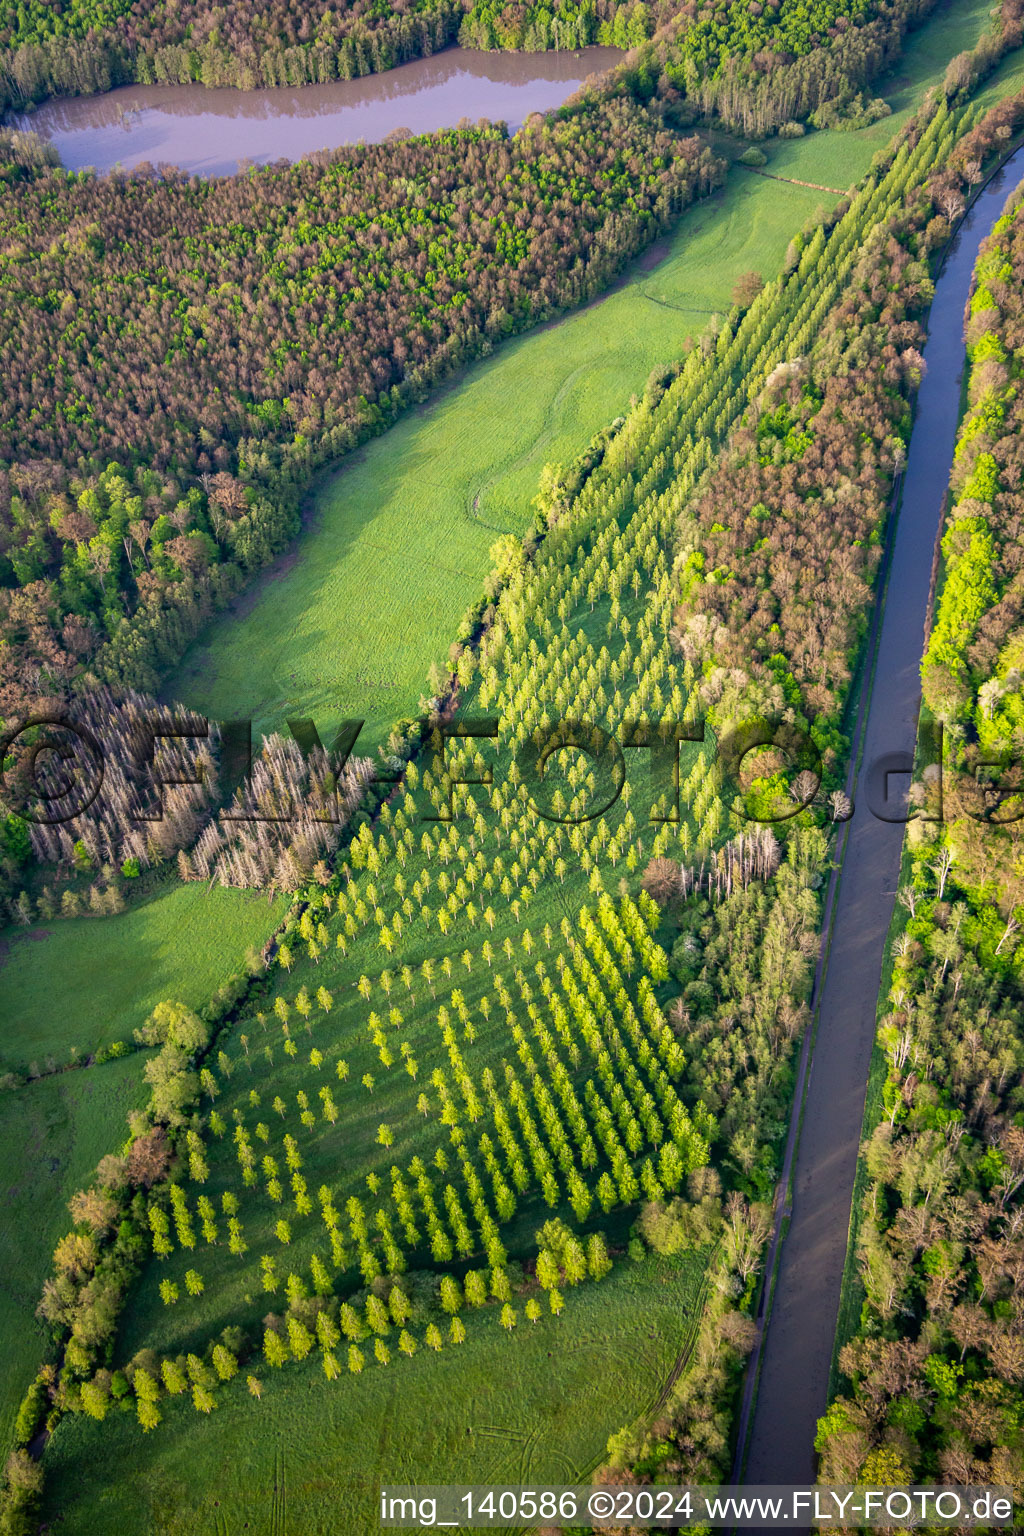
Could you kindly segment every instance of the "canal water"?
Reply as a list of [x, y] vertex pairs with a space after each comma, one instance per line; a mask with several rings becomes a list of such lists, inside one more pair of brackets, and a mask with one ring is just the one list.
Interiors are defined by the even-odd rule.
[[[745, 1474], [746, 1483], [813, 1484], [815, 1474], [814, 1441], [817, 1419], [825, 1412], [886, 935], [892, 918], [905, 826], [877, 818], [868, 804], [868, 767], [897, 752], [911, 760], [916, 740], [920, 698], [920, 670], [935, 544], [941, 527], [959, 417], [961, 380], [965, 359], [963, 319], [978, 251], [1024, 173], [1024, 149], [1019, 149], [980, 194], [961, 225], [936, 284], [924, 354], [926, 373], [919, 392], [874, 659], [874, 680], [862, 728], [863, 762], [842, 865], [792, 1183], [792, 1217], [781, 1251], [775, 1293], [763, 1345]], [[906, 779], [897, 779], [889, 790], [890, 799], [906, 791]]]

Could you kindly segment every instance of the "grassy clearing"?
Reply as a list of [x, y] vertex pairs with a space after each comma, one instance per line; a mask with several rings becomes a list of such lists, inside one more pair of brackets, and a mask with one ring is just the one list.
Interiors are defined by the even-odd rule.
[[462, 614], [480, 592], [491, 544], [501, 531], [524, 532], [543, 464], [568, 460], [626, 406], [652, 370], [677, 360], [687, 337], [698, 334], [713, 311], [727, 310], [738, 275], [755, 268], [767, 276], [779, 270], [789, 238], [829, 196], [738, 171], [720, 194], [684, 214], [656, 266], [635, 263], [624, 284], [605, 299], [545, 329], [505, 345], [423, 409], [408, 416], [319, 485], [312, 520], [297, 549], [239, 608], [217, 620], [187, 655], [167, 691], [214, 718], [251, 716], [260, 730], [280, 729], [287, 714], [297, 711], [324, 720], [365, 715], [363, 744], [380, 742], [395, 717], [416, 714], [431, 660], [444, 657]]
[[148, 1090], [141, 1080], [141, 1058], [137, 1056], [90, 1069], [59, 1074], [4, 1094], [0, 1103], [0, 1221], [6, 1238], [0, 1246], [0, 1336], [3, 1340], [4, 1362], [0, 1378], [0, 1438], [8, 1445], [17, 1408], [44, 1355], [45, 1337], [34, 1315], [44, 1276], [48, 1271], [54, 1246], [69, 1228], [68, 1199], [85, 1184], [98, 1162], [117, 1142], [129, 1111], [145, 1102]]
[[370, 1536], [379, 1529], [376, 1492], [379, 1482], [570, 1482], [585, 1475], [602, 1458], [609, 1435], [651, 1408], [693, 1329], [701, 1303], [701, 1263], [651, 1260], [620, 1263], [604, 1281], [571, 1292], [561, 1318], [520, 1325], [510, 1339], [498, 1326], [495, 1312], [482, 1317], [461, 1347], [429, 1352], [325, 1384], [318, 1366], [286, 1369], [276, 1375], [257, 1406], [235, 1382], [208, 1420], [186, 1404], [168, 1407], [167, 1424], [145, 1437], [131, 1414], [95, 1423], [65, 1419], [47, 1452], [48, 1481], [65, 1536], [116, 1530], [124, 1536], [243, 1530], [300, 1531], [306, 1536]]
[[166, 892], [119, 915], [56, 920], [51, 926], [5, 931], [0, 975], [7, 1025], [0, 1051], [0, 1070], [27, 1066], [33, 1061], [45, 1069], [47, 1058], [66, 1063], [74, 1046], [82, 1059], [118, 1039], [128, 1040], [158, 1001], [171, 997], [198, 1008], [240, 963], [249, 945], [263, 946], [287, 904], [250, 892], [176, 884]]

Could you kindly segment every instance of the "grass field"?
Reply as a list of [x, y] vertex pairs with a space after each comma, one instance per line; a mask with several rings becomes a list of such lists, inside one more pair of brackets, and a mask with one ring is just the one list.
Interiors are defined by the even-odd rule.
[[490, 546], [501, 531], [524, 532], [543, 465], [570, 459], [641, 390], [651, 370], [678, 359], [686, 338], [700, 333], [712, 311], [728, 309], [735, 279], [754, 267], [768, 276], [780, 267], [789, 239], [829, 196], [736, 171], [723, 193], [685, 213], [657, 266], [634, 265], [624, 286], [582, 312], [504, 346], [423, 409], [408, 416], [327, 479], [318, 490], [311, 524], [297, 547], [240, 607], [217, 620], [188, 654], [166, 691], [214, 718], [250, 716], [262, 731], [282, 728], [285, 715], [298, 711], [326, 721], [358, 715], [368, 721], [359, 743], [381, 741], [395, 717], [417, 714], [431, 660], [444, 658], [461, 616], [481, 590]]
[[265, 943], [287, 903], [250, 892], [176, 884], [164, 893], [119, 915], [57, 920], [48, 927], [4, 931], [0, 967], [4, 1032], [0, 1048], [0, 1070], [27, 1067], [32, 1061], [45, 1070], [48, 1056], [64, 1064], [75, 1046], [81, 1059], [116, 1040], [129, 1040], [158, 1001], [172, 997], [198, 1008], [243, 961], [247, 947]]
[[122, 1140], [128, 1111], [144, 1102], [148, 1090], [141, 1080], [141, 1057], [136, 1056], [38, 1081], [0, 1096], [0, 1218], [5, 1240], [0, 1245], [0, 1329], [4, 1360], [0, 1378], [0, 1438], [8, 1445], [17, 1406], [44, 1356], [45, 1338], [34, 1314], [55, 1244], [71, 1226], [66, 1201], [87, 1182], [100, 1159]]
[[253, 1405], [237, 1380], [207, 1420], [186, 1403], [168, 1409], [167, 1422], [147, 1437], [132, 1416], [110, 1418], [102, 1425], [65, 1419], [47, 1451], [48, 1475], [62, 1534], [84, 1536], [116, 1531], [122, 1536], [168, 1536], [251, 1531], [308, 1536], [369, 1536], [379, 1529], [375, 1491], [380, 1478], [397, 1483], [572, 1482], [603, 1458], [608, 1436], [652, 1407], [678, 1356], [689, 1341], [700, 1307], [702, 1263], [648, 1259], [639, 1265], [622, 1260], [605, 1280], [572, 1291], [562, 1317], [520, 1327], [506, 1338], [493, 1312], [481, 1316], [461, 1347], [429, 1352], [326, 1384], [318, 1366], [287, 1367], [267, 1383], [262, 1403]]

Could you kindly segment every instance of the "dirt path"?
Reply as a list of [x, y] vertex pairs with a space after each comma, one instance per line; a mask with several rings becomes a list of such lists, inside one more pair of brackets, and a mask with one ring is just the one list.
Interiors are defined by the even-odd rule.
[[[870, 702], [860, 716], [852, 756], [864, 751], [856, 786], [856, 808], [847, 828], [811, 1055], [802, 1120], [798, 1129], [800, 1094], [787, 1148], [787, 1168], [793, 1166], [791, 1223], [783, 1241], [781, 1233], [788, 1209], [780, 1200], [773, 1248], [780, 1253], [773, 1301], [758, 1350], [760, 1372], [743, 1477], [747, 1484], [813, 1483], [815, 1473], [814, 1438], [817, 1418], [824, 1412], [839, 1302], [885, 940], [892, 914], [904, 832], [902, 823], [879, 820], [866, 804], [871, 765], [885, 754], [914, 752], [920, 699], [919, 668], [929, 603], [934, 548], [941, 521], [958, 420], [963, 360], [962, 318], [978, 247], [1001, 212], [1008, 192], [1024, 172], [1024, 150], [1019, 150], [977, 199], [958, 234], [936, 287], [925, 354], [927, 372], [920, 391], [879, 629]], [[906, 777], [890, 780], [890, 803], [906, 790]]]
[[845, 196], [849, 190], [848, 188], [841, 189], [798, 179], [778, 175], [753, 167], [747, 167], [753, 170], [755, 174], [766, 178], [791, 184], [840, 196]]

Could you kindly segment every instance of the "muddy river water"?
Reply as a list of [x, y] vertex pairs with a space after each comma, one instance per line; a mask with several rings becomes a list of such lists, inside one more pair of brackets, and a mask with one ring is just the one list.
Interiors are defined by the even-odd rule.
[[68, 169], [132, 167], [142, 162], [171, 163], [201, 175], [232, 174], [245, 162], [263, 163], [281, 158], [296, 159], [315, 151], [357, 141], [378, 142], [399, 128], [419, 133], [455, 126], [462, 119], [504, 121], [515, 132], [532, 112], [551, 110], [571, 95], [589, 75], [605, 71], [624, 55], [615, 48], [592, 47], [574, 52], [519, 54], [451, 49], [380, 74], [304, 87], [245, 91], [188, 86], [126, 86], [97, 97], [60, 98], [13, 120], [52, 142]]

